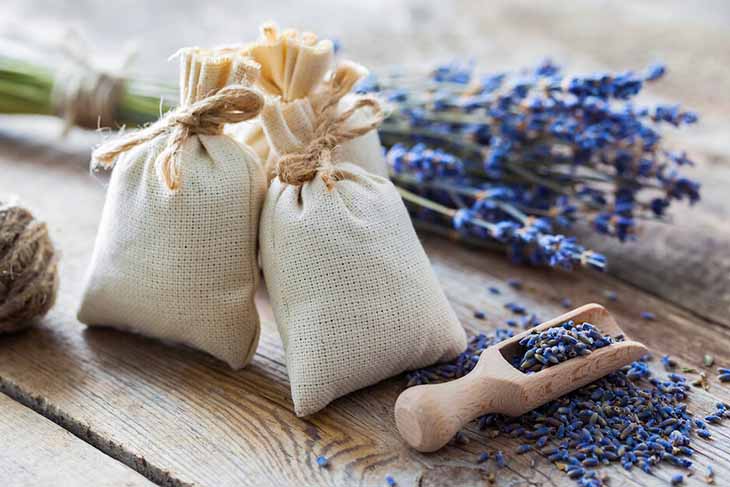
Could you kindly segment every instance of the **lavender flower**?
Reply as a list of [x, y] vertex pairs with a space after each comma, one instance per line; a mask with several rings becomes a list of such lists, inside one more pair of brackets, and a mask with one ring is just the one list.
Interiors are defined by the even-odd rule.
[[604, 269], [605, 257], [581, 246], [575, 239], [562, 235], [577, 221], [588, 222], [596, 232], [625, 241], [635, 239], [641, 219], [665, 219], [674, 201], [686, 201], [692, 204], [699, 200], [699, 184], [681, 174], [692, 162], [684, 152], [666, 150], [661, 143], [663, 126], [681, 127], [697, 122], [697, 115], [676, 105], [639, 106], [634, 100], [646, 84], [657, 82], [666, 74], [666, 67], [657, 63], [644, 72], [598, 73], [581, 76], [565, 76], [558, 65], [547, 60], [533, 69], [477, 76], [473, 62], [439, 65], [428, 77], [398, 75], [370, 77], [358, 87], [360, 92], [377, 92], [391, 103], [391, 114], [380, 129], [393, 181], [400, 189], [416, 224], [434, 230], [456, 229], [460, 237], [504, 248], [514, 262], [570, 269], [577, 266]]

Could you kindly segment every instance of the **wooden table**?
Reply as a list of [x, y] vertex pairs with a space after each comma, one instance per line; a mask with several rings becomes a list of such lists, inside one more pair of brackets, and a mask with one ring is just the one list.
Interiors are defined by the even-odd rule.
[[[0, 478], [3, 485], [203, 485], [207, 486], [332, 485], [385, 485], [385, 475], [393, 475], [401, 486], [486, 485], [487, 472], [475, 460], [484, 450], [515, 450], [516, 440], [487, 439], [473, 426], [467, 430], [468, 443], [450, 446], [435, 454], [421, 455], [407, 448], [398, 437], [392, 416], [393, 404], [405, 381], [398, 377], [340, 399], [320, 413], [304, 419], [294, 417], [281, 344], [263, 290], [257, 300], [265, 324], [260, 346], [252, 365], [236, 373], [206, 355], [113, 330], [88, 329], [74, 319], [82, 279], [90, 254], [104, 198], [104, 185], [89, 175], [85, 165], [94, 135], [74, 133], [69, 140], [59, 141], [56, 121], [0, 118], [0, 191], [16, 193], [47, 222], [61, 255], [62, 282], [58, 304], [36, 329], [0, 339], [0, 425]], [[692, 175], [703, 181], [703, 201], [695, 209], [676, 208], [677, 225], [648, 224], [640, 242], [622, 245], [587, 235], [587, 242], [610, 257], [609, 273], [567, 273], [511, 266], [502, 255], [465, 247], [425, 234], [422, 241], [453, 307], [470, 331], [502, 327], [509, 314], [502, 304], [516, 299], [545, 319], [563, 312], [559, 301], [568, 296], [575, 305], [593, 301], [605, 304], [628, 333], [661, 354], [671, 354], [680, 364], [701, 369], [703, 354], [713, 354], [720, 365], [730, 366], [730, 245], [728, 185], [730, 181], [728, 130], [730, 63], [727, 3], [709, 2], [701, 10], [676, 0], [665, 4], [552, 4], [535, 9], [530, 2], [490, 2], [489, 8], [477, 8], [478, 2], [455, 2], [453, 10], [439, 3], [364, 2], [338, 8], [272, 6], [266, 13], [254, 9], [255, 2], [230, 2], [227, 8], [239, 13], [238, 20], [200, 3], [180, 2], [176, 11], [105, 4], [78, 11], [51, 6], [31, 10], [38, 2], [10, 0], [9, 19], [28, 15], [42, 26], [82, 23], [105, 49], [132, 35], [140, 35], [148, 48], [137, 65], [157, 76], [170, 76], [169, 67], [160, 68], [159, 59], [183, 43], [211, 44], [251, 37], [258, 21], [271, 17], [340, 37], [351, 56], [366, 63], [421, 62], [425, 57], [445, 59], [466, 51], [499, 68], [532, 62], [547, 54], [570, 61], [573, 69], [640, 67], [659, 56], [670, 62], [671, 76], [653, 92], [656, 97], [685, 102], [703, 114], [704, 124], [672, 141], [689, 148], [699, 163]], [[507, 468], [497, 472], [498, 486], [569, 486], [575, 484], [539, 455], [511, 455]], [[719, 485], [730, 485], [730, 428], [714, 428], [714, 442], [696, 440], [698, 473], [686, 485], [703, 485], [704, 465], [713, 464]], [[676, 470], [663, 464], [653, 476], [612, 466], [605, 469], [617, 485], [665, 485]], [[730, 401], [730, 387], [712, 379], [709, 392], [694, 389], [688, 407], [701, 414], [711, 411], [716, 400]], [[117, 19], [139, 16], [138, 31], [122, 30]], [[504, 285], [509, 277], [522, 278], [526, 287], [517, 292]], [[316, 467], [317, 455], [330, 457], [328, 469]], [[657, 314], [654, 323], [640, 319], [644, 310]], [[504, 289], [500, 297], [485, 292], [489, 285]], [[486, 310], [487, 320], [474, 320], [475, 309]], [[606, 289], [617, 292], [617, 302], [604, 299]]]

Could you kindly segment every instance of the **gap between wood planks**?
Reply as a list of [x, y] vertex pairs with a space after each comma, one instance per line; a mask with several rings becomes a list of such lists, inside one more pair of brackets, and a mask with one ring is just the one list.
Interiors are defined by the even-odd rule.
[[91, 426], [80, 423], [54, 405], [49, 403], [42, 397], [36, 396], [24, 390], [16, 384], [0, 376], [0, 391], [12, 399], [38, 413], [83, 441], [110, 457], [126, 465], [156, 484], [166, 487], [188, 487], [192, 485], [181, 481], [172, 476], [169, 472], [150, 464], [144, 459], [112, 441], [108, 440], [93, 430]]

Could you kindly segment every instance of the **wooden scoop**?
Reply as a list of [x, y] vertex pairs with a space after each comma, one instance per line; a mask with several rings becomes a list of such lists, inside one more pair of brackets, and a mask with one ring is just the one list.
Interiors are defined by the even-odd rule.
[[415, 386], [404, 391], [398, 398], [395, 405], [395, 417], [398, 430], [408, 444], [421, 452], [431, 452], [443, 447], [464, 425], [480, 416], [491, 413], [518, 416], [615, 371], [649, 353], [642, 343], [626, 339], [596, 350], [587, 355], [576, 357], [529, 375], [512, 366], [509, 359], [520, 352], [519, 340], [534, 331], [540, 332], [569, 320], [592, 323], [602, 334], [616, 338], [623, 336], [623, 332], [605, 308], [597, 304], [587, 304], [484, 350], [475, 368], [462, 378], [441, 384]]

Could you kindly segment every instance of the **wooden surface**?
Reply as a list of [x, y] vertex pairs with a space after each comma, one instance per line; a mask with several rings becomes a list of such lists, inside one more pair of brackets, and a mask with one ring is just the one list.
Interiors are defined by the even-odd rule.
[[[84, 29], [99, 50], [117, 54], [120, 43], [134, 35], [144, 43], [136, 68], [156, 77], [171, 77], [174, 66], [159, 61], [182, 44], [213, 44], [251, 38], [259, 21], [269, 18], [339, 37], [352, 57], [370, 66], [472, 55], [482, 64], [502, 68], [532, 63], [546, 55], [569, 61], [571, 70], [640, 68], [658, 57], [670, 63], [670, 77], [651, 92], [658, 99], [682, 101], [703, 114], [703, 123], [686, 134], [672, 135], [671, 142], [688, 147], [699, 163], [693, 175], [703, 181], [703, 200], [695, 209], [676, 207], [677, 225], [649, 225], [640, 242], [622, 245], [591, 237], [591, 245], [610, 254], [609, 274], [565, 273], [514, 267], [496, 254], [461, 247], [439, 238], [423, 236], [425, 248], [457, 314], [471, 330], [501, 327], [510, 314], [502, 305], [515, 299], [545, 319], [563, 313], [559, 300], [568, 296], [575, 305], [594, 301], [605, 305], [629, 335], [647, 344], [658, 355], [669, 353], [685, 365], [701, 368], [704, 353], [713, 353], [718, 364], [730, 367], [730, 231], [726, 224], [730, 208], [730, 144], [727, 140], [730, 70], [729, 4], [718, 0], [698, 4], [686, 2], [552, 2], [539, 6], [527, 1], [482, 2], [354, 2], [343, 7], [323, 6], [322, 1], [293, 7], [273, 2], [263, 11], [252, 2], [233, 2], [215, 8], [205, 3], [181, 1], [170, 7], [106, 2], [73, 9], [54, 2], [9, 0], [0, 33], [23, 27], [24, 35], [47, 36], [69, 25]], [[266, 323], [257, 355], [249, 368], [236, 373], [203, 354], [111, 330], [88, 330], [74, 319], [76, 307], [103, 202], [104, 185], [87, 172], [88, 148], [99, 138], [75, 132], [66, 142], [56, 138], [60, 126], [53, 121], [0, 118], [0, 192], [16, 193], [47, 222], [61, 253], [62, 280], [58, 305], [36, 330], [0, 339], [0, 390], [89, 444], [115, 461], [162, 485], [384, 485], [385, 474], [392, 474], [400, 485], [484, 485], [487, 473], [475, 460], [483, 450], [514, 450], [517, 441], [503, 438], [487, 439], [471, 426], [466, 433], [470, 441], [426, 456], [410, 449], [399, 439], [393, 418], [393, 403], [405, 384], [399, 377], [348, 396], [310, 418], [298, 419], [293, 413], [281, 344], [270, 321]], [[576, 485], [545, 460], [533, 455], [509, 455], [511, 463], [497, 474], [498, 486], [567, 486]], [[730, 428], [714, 428], [714, 442], [696, 440], [698, 472], [712, 463], [720, 485], [730, 484]], [[605, 469], [617, 485], [666, 485], [674, 469], [663, 465], [652, 476], [615, 467]], [[701, 414], [713, 410], [716, 399], [730, 402], [730, 387], [712, 380], [709, 392], [694, 389], [689, 408]], [[11, 463], [20, 464], [26, 443], [11, 437], [6, 444]], [[99, 479], [114, 479], [120, 470], [92, 458]], [[0, 402], [0, 414], [20, 424], [23, 416]], [[510, 277], [521, 277], [526, 287], [518, 293], [503, 284]], [[19, 475], [2, 479], [6, 485], [38, 485]], [[91, 458], [67, 448], [68, 464]], [[314, 459], [322, 453], [330, 458], [330, 468], [320, 470]], [[264, 318], [272, 319], [263, 293], [258, 300]], [[655, 322], [642, 321], [639, 314], [647, 309], [658, 315]], [[489, 285], [504, 289], [501, 297], [486, 293]], [[619, 301], [607, 302], [604, 290], [616, 291]], [[487, 320], [473, 319], [476, 308], [487, 312]], [[686, 485], [705, 485], [697, 474]]]
[[576, 357], [560, 365], [543, 370], [538, 374], [526, 374], [517, 369], [508, 359], [522, 353], [519, 342], [528, 335], [539, 333], [569, 321], [591, 323], [605, 335], [613, 337], [626, 336], [607, 310], [599, 304], [589, 303], [545, 321], [538, 326], [521, 332], [485, 350], [473, 370], [459, 379], [437, 384], [428, 384], [411, 387], [399, 395], [394, 406], [394, 415], [398, 431], [406, 443], [420, 452], [433, 452], [443, 447], [470, 422], [488, 414], [500, 414], [517, 417], [601, 378], [640, 359], [649, 352], [643, 344], [629, 339], [598, 350], [584, 357]]
[[0, 474], [4, 485], [31, 485], [38, 486], [53, 485], [57, 487], [79, 487], [91, 485], [102, 487], [144, 487], [155, 485], [135, 471], [100, 452], [96, 449], [47, 419], [3, 394], [0, 394], [0, 437], [4, 439], [0, 443]]

